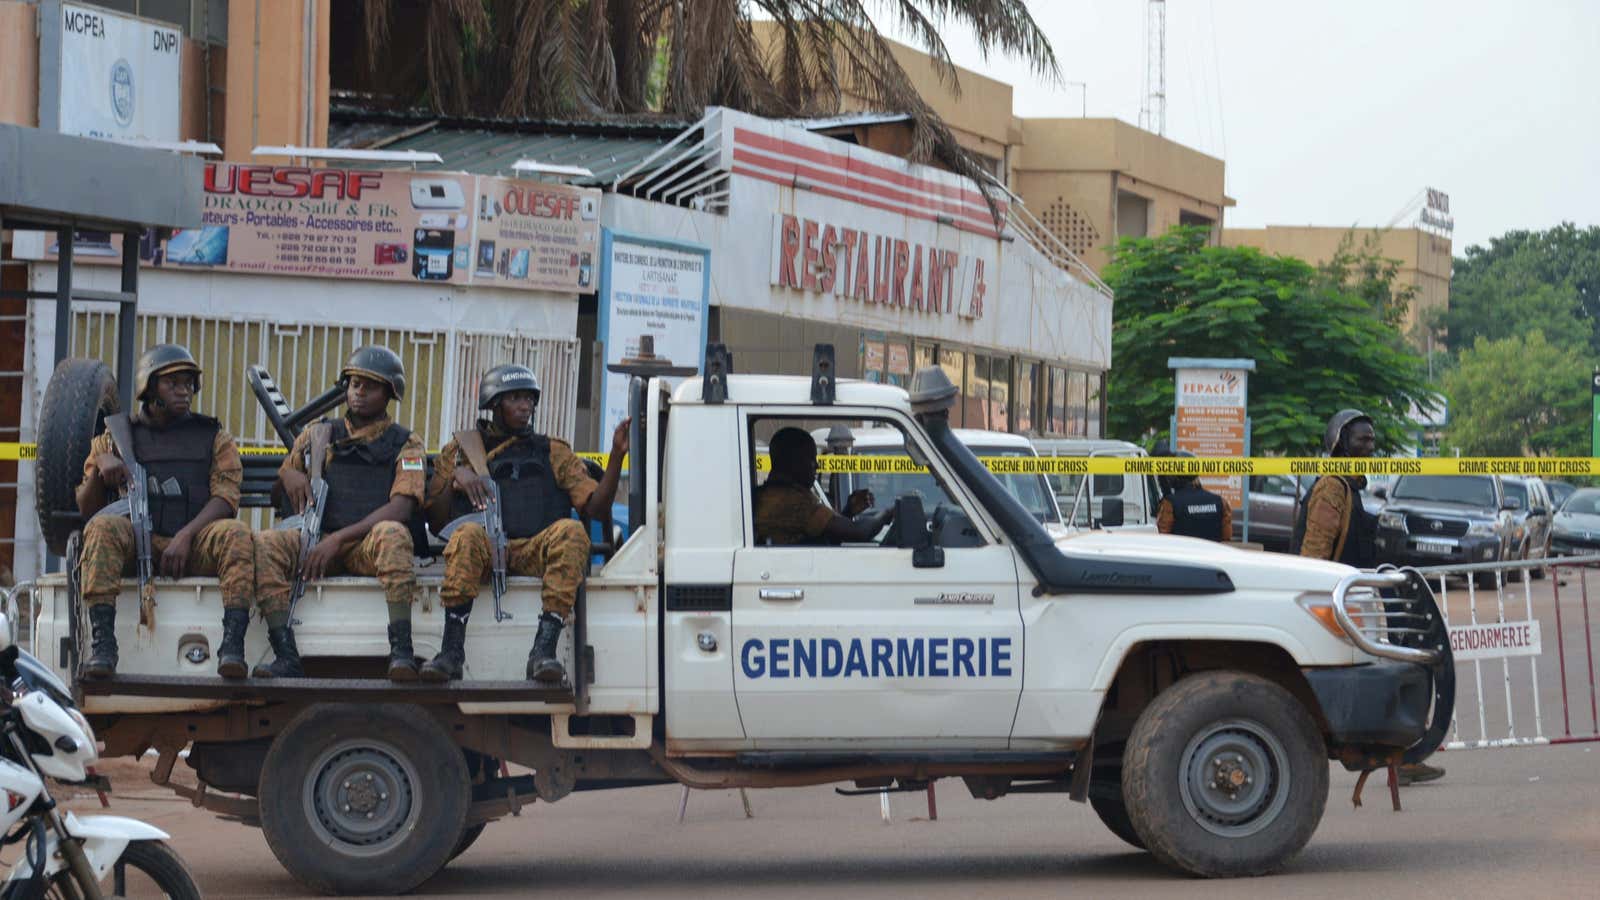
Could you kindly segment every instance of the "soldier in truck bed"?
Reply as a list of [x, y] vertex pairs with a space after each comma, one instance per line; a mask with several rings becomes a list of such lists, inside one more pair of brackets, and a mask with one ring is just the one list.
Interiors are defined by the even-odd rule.
[[328, 487], [320, 540], [301, 560], [298, 529], [263, 531], [256, 535], [258, 588], [276, 660], [253, 670], [254, 677], [292, 677], [304, 674], [288, 616], [292, 582], [297, 568], [307, 582], [342, 572], [376, 577], [384, 588], [388, 611], [389, 679], [397, 681], [416, 681], [417, 670], [411, 638], [411, 608], [419, 592], [413, 568], [413, 543], [408, 524], [424, 501], [425, 451], [420, 438], [388, 417], [388, 402], [403, 398], [406, 378], [398, 355], [382, 346], [357, 349], [340, 373], [347, 380], [345, 416], [340, 421], [319, 423], [301, 433], [279, 470], [279, 483], [294, 510], [304, 512], [311, 495], [307, 458], [314, 427], [332, 429], [323, 471]]
[[[216, 419], [193, 412], [190, 406], [201, 385], [202, 370], [186, 348], [169, 343], [152, 347], [137, 360], [138, 410], [129, 417], [135, 454], [152, 484], [148, 492], [153, 535], [151, 542], [156, 572], [172, 578], [196, 574], [217, 575], [224, 606], [224, 638], [218, 654], [220, 664], [227, 650], [237, 650], [242, 665], [244, 629], [255, 585], [253, 540], [249, 526], [235, 518], [241, 495], [242, 465], [235, 441]], [[81, 583], [91, 625], [92, 650], [82, 673], [89, 678], [113, 675], [118, 659], [115, 632], [116, 601], [123, 577], [136, 563], [134, 526], [126, 516], [96, 515], [126, 483], [129, 472], [108, 431], [93, 438], [76, 496], [80, 512], [86, 517], [81, 558]]]
[[[502, 527], [507, 538], [506, 574], [541, 576], [543, 612], [525, 670], [530, 681], [559, 682], [566, 673], [557, 656], [558, 637], [572, 615], [577, 591], [590, 555], [590, 539], [580, 522], [569, 516], [575, 507], [593, 516], [602, 515], [615, 499], [623, 459], [628, 454], [630, 420], [624, 419], [615, 429], [607, 467], [599, 483], [590, 478], [583, 463], [565, 442], [535, 433], [532, 420], [541, 394], [535, 373], [521, 365], [501, 365], [484, 374], [479, 386], [479, 409], [493, 414], [475, 425], [490, 468], [487, 480], [472, 469], [460, 443], [468, 434], [457, 435], [439, 454], [428, 492], [428, 515], [436, 534], [452, 520], [486, 508], [489, 479], [499, 487]], [[481, 524], [469, 522], [459, 525], [447, 541], [441, 601], [447, 615], [440, 653], [422, 667], [423, 680], [441, 682], [463, 677], [465, 628], [479, 589], [492, 573], [492, 555], [487, 533]]]

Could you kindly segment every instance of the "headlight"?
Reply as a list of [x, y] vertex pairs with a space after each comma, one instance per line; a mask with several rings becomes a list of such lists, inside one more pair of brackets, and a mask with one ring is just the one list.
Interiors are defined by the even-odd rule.
[[1378, 517], [1378, 523], [1380, 527], [1401, 531], [1403, 532], [1407, 530], [1405, 514], [1397, 511], [1386, 511], [1380, 513]]
[[98, 743], [97, 738], [91, 726], [85, 716], [77, 708], [67, 708], [66, 711], [68, 715], [83, 731], [87, 739], [87, 761], [92, 762], [98, 758]]
[[1471, 536], [1495, 536], [1497, 523], [1493, 521], [1475, 521], [1470, 524], [1468, 529], [1467, 534]]

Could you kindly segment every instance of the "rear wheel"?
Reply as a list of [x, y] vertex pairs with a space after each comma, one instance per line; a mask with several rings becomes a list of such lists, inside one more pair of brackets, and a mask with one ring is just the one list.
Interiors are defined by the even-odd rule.
[[275, 739], [263, 765], [259, 797], [263, 832], [275, 856], [293, 876], [311, 888], [328, 893], [407, 893], [435, 874], [450, 858], [462, 838], [471, 791], [464, 757], [440, 722], [419, 707], [401, 704], [323, 704], [305, 710]]
[[1328, 790], [1327, 750], [1314, 720], [1300, 702], [1283, 687], [1255, 675], [1232, 672], [1211, 672], [1189, 676], [1155, 697], [1138, 720], [1128, 740], [1123, 762], [1123, 798], [1134, 830], [1152, 854], [1163, 863], [1193, 876], [1218, 877], [1257, 875], [1277, 870], [1306, 844], [1323, 816]]

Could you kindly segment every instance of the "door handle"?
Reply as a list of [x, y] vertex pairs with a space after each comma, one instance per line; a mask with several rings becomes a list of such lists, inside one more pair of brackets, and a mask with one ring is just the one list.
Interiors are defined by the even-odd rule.
[[796, 588], [792, 589], [770, 589], [764, 588], [759, 590], [759, 598], [763, 600], [780, 601], [798, 601], [804, 599], [804, 590]]

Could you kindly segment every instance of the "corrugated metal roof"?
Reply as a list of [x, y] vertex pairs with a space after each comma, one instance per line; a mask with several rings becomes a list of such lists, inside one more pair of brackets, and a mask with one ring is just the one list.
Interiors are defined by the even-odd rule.
[[610, 184], [620, 175], [665, 145], [671, 138], [640, 135], [636, 137], [566, 133], [531, 134], [437, 127], [383, 145], [385, 150], [415, 150], [436, 152], [444, 159], [443, 164], [427, 164], [420, 167], [485, 174], [512, 174], [512, 165], [520, 159], [588, 168], [594, 173], [592, 178], [572, 179], [577, 184]]
[[419, 167], [510, 176], [512, 164], [521, 159], [589, 168], [594, 177], [574, 180], [577, 184], [608, 184], [696, 123], [648, 117], [589, 121], [528, 120], [436, 116], [420, 110], [400, 111], [373, 110], [356, 104], [339, 103], [330, 111], [329, 146], [437, 152], [445, 161]]

